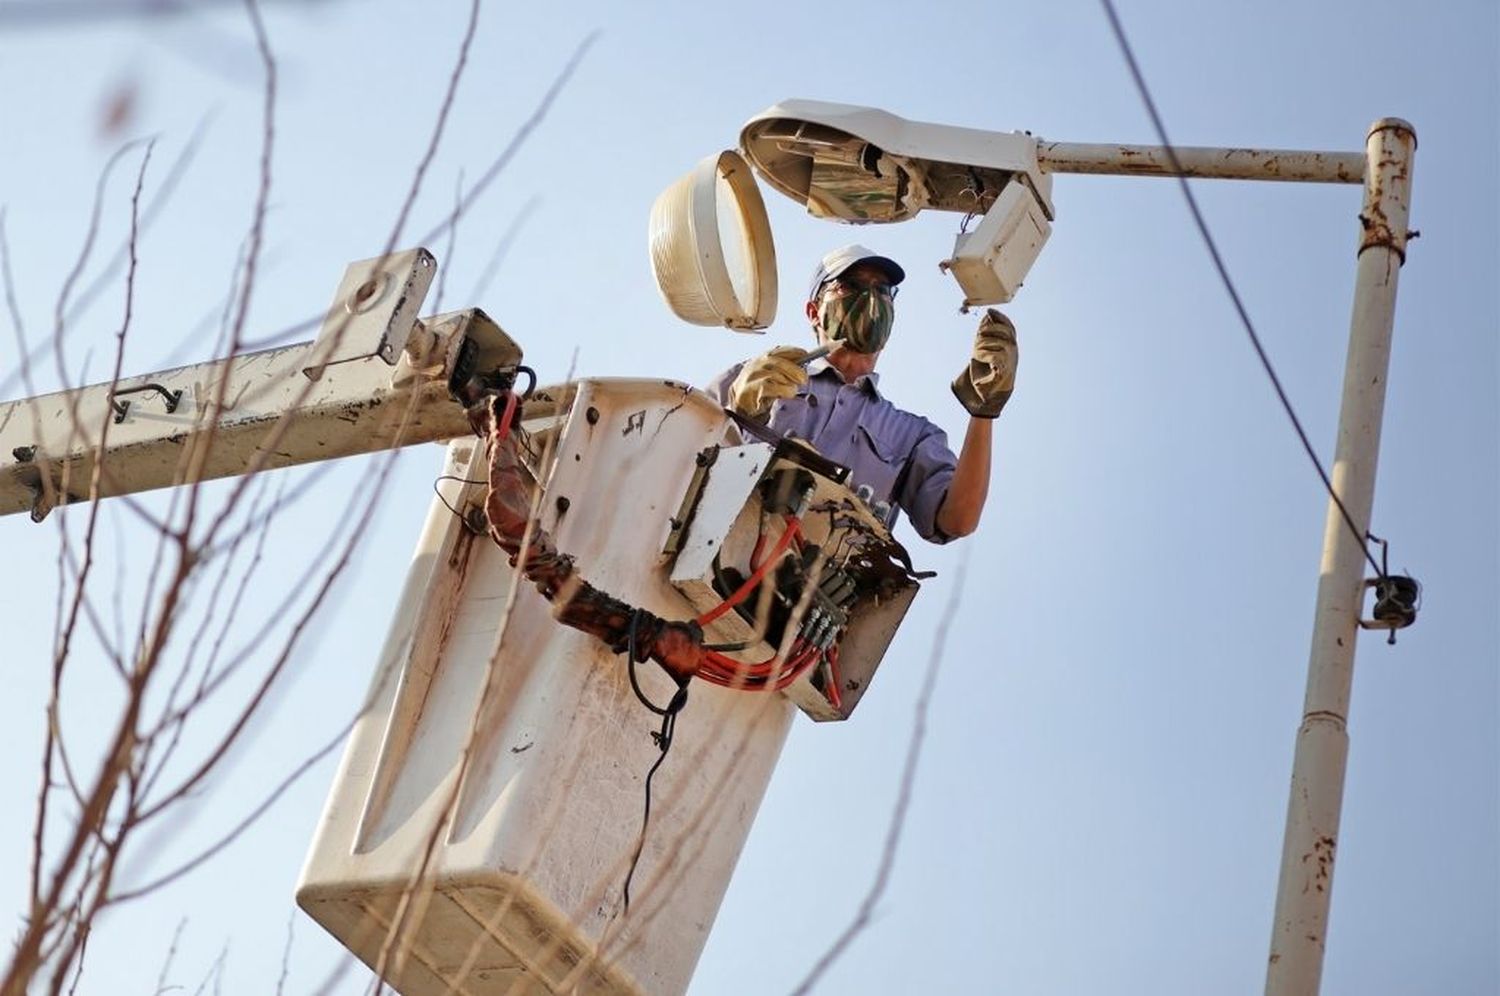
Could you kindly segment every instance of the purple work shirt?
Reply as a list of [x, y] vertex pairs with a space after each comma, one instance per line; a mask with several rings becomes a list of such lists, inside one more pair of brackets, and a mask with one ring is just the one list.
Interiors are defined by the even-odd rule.
[[[808, 442], [827, 458], [850, 468], [850, 488], [868, 484], [877, 500], [889, 502], [905, 511], [917, 533], [930, 542], [945, 543], [953, 539], [938, 528], [935, 518], [949, 488], [957, 463], [944, 431], [926, 419], [896, 407], [877, 391], [878, 375], [873, 372], [847, 384], [837, 369], [821, 358], [808, 365], [809, 381], [794, 398], [774, 402], [768, 418], [771, 430]], [[744, 364], [738, 364], [714, 379], [707, 390], [723, 404], [727, 403], [730, 387]]]

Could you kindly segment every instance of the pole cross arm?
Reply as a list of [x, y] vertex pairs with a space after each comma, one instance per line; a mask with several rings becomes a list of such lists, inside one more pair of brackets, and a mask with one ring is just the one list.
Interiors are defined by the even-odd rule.
[[1363, 183], [1366, 159], [1364, 152], [1352, 152], [1141, 145], [1050, 142], [1038, 139], [1036, 153], [1039, 168], [1045, 173], [1060, 173], [1203, 178], [1356, 184]]
[[[38, 522], [56, 505], [125, 494], [457, 437], [471, 432], [463, 406], [452, 393], [473, 376], [513, 376], [522, 354], [516, 344], [478, 308], [439, 315], [415, 324], [394, 366], [379, 353], [330, 364], [321, 340], [0, 404], [0, 516], [26, 511]], [[148, 394], [130, 405], [121, 418], [119, 397], [148, 387], [178, 396], [174, 406]]]

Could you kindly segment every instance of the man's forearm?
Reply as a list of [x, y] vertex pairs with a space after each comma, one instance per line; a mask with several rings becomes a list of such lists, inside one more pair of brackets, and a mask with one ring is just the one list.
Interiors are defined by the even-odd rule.
[[957, 537], [969, 535], [976, 530], [987, 498], [990, 475], [992, 436], [994, 419], [971, 417], [952, 481], [936, 518], [938, 527], [946, 536]]

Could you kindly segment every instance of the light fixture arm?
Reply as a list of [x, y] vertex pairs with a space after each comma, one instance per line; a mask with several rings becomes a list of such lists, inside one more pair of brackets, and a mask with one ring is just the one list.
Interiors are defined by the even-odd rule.
[[1361, 183], [1366, 159], [1364, 153], [1236, 148], [1190, 147], [1051, 142], [1038, 139], [1036, 153], [1040, 170], [1049, 173], [1235, 179], [1295, 182]]

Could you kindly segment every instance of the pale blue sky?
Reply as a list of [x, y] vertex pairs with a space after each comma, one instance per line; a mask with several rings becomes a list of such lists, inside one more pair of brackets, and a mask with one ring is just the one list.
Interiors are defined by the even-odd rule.
[[[939, 550], [905, 533], [918, 565], [937, 570], [852, 723], [795, 727], [697, 973], [694, 994], [787, 992], [844, 926], [871, 880], [895, 793], [926, 653], [962, 556], [970, 573], [933, 704], [913, 807], [891, 884], [871, 925], [821, 985], [824, 993], [1241, 993], [1261, 988], [1326, 507], [1319, 485], [1258, 366], [1173, 183], [1164, 180], [1058, 177], [1054, 236], [1012, 307], [1023, 350], [1016, 396], [998, 425], [990, 509], [977, 536]], [[1212, 3], [1121, 3], [1121, 14], [1174, 140], [1184, 144], [1359, 150], [1374, 118], [1404, 116], [1418, 131], [1412, 245], [1401, 283], [1373, 529], [1427, 588], [1421, 620], [1391, 648], [1376, 634], [1360, 640], [1350, 730], [1352, 744], [1324, 981], [1327, 993], [1493, 993], [1500, 989], [1500, 744], [1497, 740], [1497, 449], [1500, 26], [1488, 0]], [[735, 144], [743, 120], [786, 96], [863, 103], [915, 118], [1085, 142], [1155, 141], [1098, 3], [1046, 4], [605, 4], [487, 5], [444, 142], [402, 245], [446, 213], [460, 168], [471, 181], [511, 136], [585, 34], [603, 32], [543, 125], [459, 230], [455, 252], [438, 240], [447, 307], [481, 305], [514, 335], [540, 375], [659, 375], [700, 382], [744, 355], [807, 335], [795, 300], [819, 254], [854, 237], [901, 260], [910, 274], [881, 371], [890, 396], [960, 435], [965, 421], [946, 384], [966, 357], [973, 321], [936, 263], [948, 254], [958, 218], [930, 214], [894, 228], [835, 229], [767, 191], [785, 293], [778, 322], [763, 339], [683, 326], [660, 304], [649, 273], [644, 226], [653, 197], [703, 156]], [[123, 137], [160, 135], [147, 185], [157, 181], [207, 114], [203, 151], [145, 240], [127, 373], [208, 357], [212, 336], [181, 342], [220, 303], [254, 199], [261, 80], [247, 25], [233, 4], [194, 17], [0, 30], [0, 191], [28, 335], [41, 335], [80, 240], [99, 169]], [[269, 6], [266, 22], [282, 71], [266, 261], [250, 335], [278, 330], [325, 307], [346, 262], [380, 251], [421, 154], [461, 36], [467, 3], [334, 3]], [[91, 943], [82, 993], [150, 992], [178, 919], [187, 918], [172, 981], [193, 988], [226, 943], [225, 992], [271, 991], [289, 918], [296, 924], [289, 992], [314, 991], [340, 949], [293, 906], [294, 883], [333, 771], [332, 758], [301, 781], [255, 831], [197, 876], [108, 918]], [[1320, 454], [1331, 454], [1353, 279], [1358, 188], [1201, 182], [1195, 188], [1235, 280]], [[434, 446], [403, 454], [358, 565], [257, 735], [169, 845], [179, 855], [220, 834], [359, 705], [440, 464]], [[56, 588], [57, 526], [0, 519], [0, 547], [13, 570], [4, 588], [0, 766], [0, 911], [20, 922]], [[361, 466], [350, 460], [321, 480], [268, 550], [267, 578], [291, 576], [309, 544], [340, 523]], [[102, 377], [121, 305], [115, 290], [74, 323], [69, 363]], [[66, 715], [80, 752], [115, 691], [103, 664], [82, 656]], [[144, 584], [144, 538], [120, 508], [104, 519], [127, 594]], [[127, 217], [131, 155], [108, 188], [103, 246], [114, 247]], [[124, 85], [137, 88], [136, 114], [122, 134], [100, 136], [103, 106]], [[472, 292], [499, 239], [536, 198], [496, 279], [478, 300]], [[15, 369], [10, 329], [0, 339], [0, 378]], [[262, 618], [278, 594], [271, 585], [243, 613]]]

